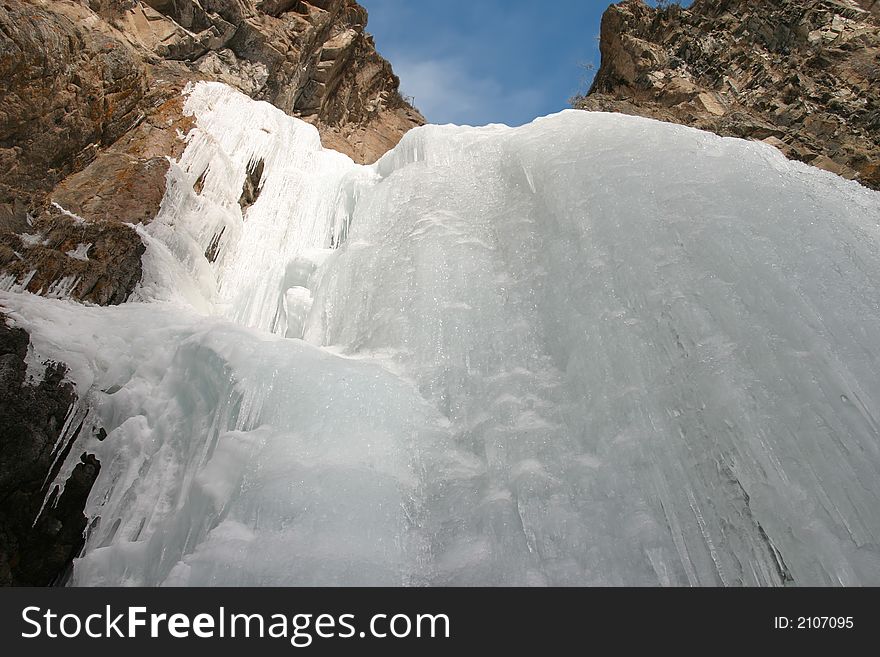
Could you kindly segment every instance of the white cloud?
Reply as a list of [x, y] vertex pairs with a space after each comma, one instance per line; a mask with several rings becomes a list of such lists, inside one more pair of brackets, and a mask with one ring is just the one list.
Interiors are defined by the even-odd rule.
[[469, 69], [467, 60], [458, 58], [430, 59], [413, 58], [398, 52], [388, 57], [393, 62], [395, 73], [401, 78], [401, 90], [403, 94], [414, 98], [414, 103], [431, 122], [479, 125], [491, 122], [505, 122], [515, 125], [530, 121], [537, 115], [543, 99], [540, 90], [530, 88], [509, 90], [497, 80], [474, 75]]

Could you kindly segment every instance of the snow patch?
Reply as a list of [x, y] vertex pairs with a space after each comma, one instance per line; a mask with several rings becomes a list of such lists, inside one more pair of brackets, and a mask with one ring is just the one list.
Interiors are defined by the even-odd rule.
[[27, 248], [31, 248], [40, 245], [44, 246], [48, 244], [48, 240], [41, 233], [29, 234], [20, 234], [19, 237], [23, 245]]
[[67, 251], [66, 255], [72, 258], [83, 261], [89, 261], [88, 253], [92, 246], [92, 243], [79, 243], [75, 249]]
[[76, 224], [83, 224], [87, 221], [82, 217], [68, 210], [63, 207], [58, 203], [53, 201], [51, 205], [61, 212], [65, 216], [69, 218], [73, 219]]

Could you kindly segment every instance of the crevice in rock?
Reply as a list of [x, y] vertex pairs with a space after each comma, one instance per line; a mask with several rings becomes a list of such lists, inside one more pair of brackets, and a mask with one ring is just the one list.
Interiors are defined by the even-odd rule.
[[308, 10], [301, 0], [262, 0], [258, 3], [257, 8], [264, 13], [274, 17], [278, 17], [285, 12], [291, 12], [307, 15]]
[[205, 253], [205, 257], [210, 263], [214, 263], [219, 255], [221, 240], [225, 232], [225, 226], [212, 239], [210, 244]]
[[256, 202], [259, 197], [261, 190], [261, 186], [264, 168], [264, 159], [251, 162], [248, 167], [239, 203], [243, 213]]
[[206, 168], [199, 176], [193, 185], [193, 189], [195, 193], [201, 195], [203, 191], [208, 169]]

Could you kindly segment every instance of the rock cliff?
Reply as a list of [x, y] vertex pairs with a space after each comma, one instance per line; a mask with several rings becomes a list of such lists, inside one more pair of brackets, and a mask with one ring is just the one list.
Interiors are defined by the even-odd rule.
[[6, 281], [35, 293], [53, 294], [60, 290], [75, 298], [100, 304], [122, 302], [140, 278], [141, 243], [130, 224], [147, 223], [155, 216], [164, 194], [167, 158], [179, 156], [190, 119], [182, 114], [182, 91], [188, 82], [204, 79], [219, 80], [317, 125], [326, 146], [342, 151], [360, 162], [372, 162], [396, 143], [408, 129], [423, 122], [422, 116], [402, 99], [391, 66], [377, 54], [371, 37], [365, 31], [366, 11], [352, 0], [293, 1], [279, 0], [8, 0], [0, 5], [0, 273]]
[[[82, 545], [87, 521], [83, 513], [84, 503], [101, 467], [93, 456], [83, 454], [60, 495], [57, 488], [49, 490], [56, 473], [82, 427], [75, 427], [70, 440], [62, 444], [58, 439], [76, 401], [73, 385], [64, 381], [66, 367], [53, 363], [30, 369], [27, 363], [29, 336], [24, 330], [10, 327], [0, 318], [0, 435], [0, 585], [44, 586], [57, 582]], [[42, 508], [48, 495], [48, 504]]]
[[[13, 289], [104, 305], [124, 302], [141, 278], [141, 258], [145, 249], [135, 227], [153, 220], [164, 196], [168, 159], [181, 155], [192, 120], [183, 113], [183, 92], [188, 82], [219, 80], [317, 126], [325, 146], [347, 153], [356, 161], [370, 164], [396, 144], [407, 130], [425, 121], [398, 93], [399, 81], [365, 29], [368, 12], [352, 0], [5, 0], [0, 3], [0, 289]], [[0, 307], [0, 369], [2, 436], [0, 447], [0, 584], [47, 584], [57, 580], [79, 548], [85, 524], [82, 507], [100, 464], [85, 454], [59, 497], [40, 512], [57, 454], [59, 433], [75, 397], [61, 366], [49, 364], [38, 383], [27, 378], [28, 333], [8, 325]]]
[[616, 111], [684, 124], [730, 136], [763, 140], [779, 148], [785, 155], [880, 189], [880, 2], [873, 0], [697, 0], [686, 10], [677, 5], [654, 9], [639, 0], [627, 0], [609, 8], [603, 16], [600, 39], [602, 62], [588, 95], [574, 99], [574, 106], [587, 110]]

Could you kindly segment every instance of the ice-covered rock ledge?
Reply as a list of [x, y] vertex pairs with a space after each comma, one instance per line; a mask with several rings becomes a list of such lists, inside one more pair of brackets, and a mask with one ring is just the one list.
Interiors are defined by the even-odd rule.
[[519, 128], [428, 126], [410, 131], [398, 147], [369, 168], [322, 148], [314, 128], [219, 84], [198, 84], [186, 102], [197, 123], [181, 161], [172, 164], [160, 215], [145, 231], [144, 279], [133, 301], [116, 308], [94, 308], [7, 291], [0, 300], [43, 356], [65, 361], [89, 409], [110, 434], [93, 448], [103, 464], [87, 513], [99, 520], [72, 575], [74, 584], [880, 584], [880, 194], [784, 158], [771, 147], [628, 116], [570, 111]]

